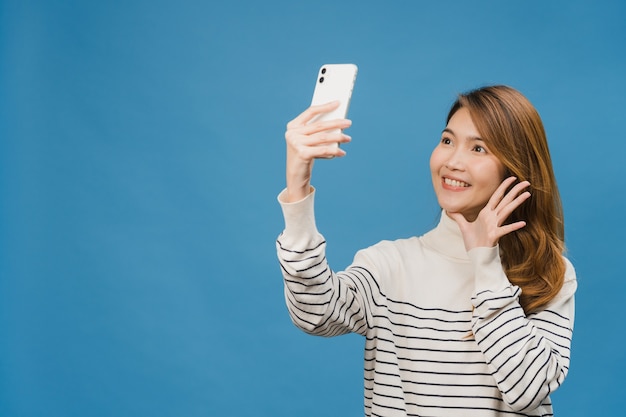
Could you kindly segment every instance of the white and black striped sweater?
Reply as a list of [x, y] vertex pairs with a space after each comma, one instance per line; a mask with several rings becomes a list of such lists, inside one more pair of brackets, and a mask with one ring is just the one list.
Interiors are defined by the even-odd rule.
[[334, 273], [326, 262], [324, 237], [315, 229], [314, 192], [302, 201], [289, 204], [281, 203], [285, 220], [285, 229], [276, 242], [284, 277], [286, 301], [292, 320], [299, 328], [314, 335], [331, 336], [354, 332], [365, 336], [364, 386], [365, 416], [553, 416], [550, 395], [565, 379], [570, 364], [570, 347], [574, 317], [575, 272], [568, 260], [564, 286], [559, 295], [543, 310], [527, 317], [518, 302], [520, 289], [510, 284], [501, 266], [498, 248], [478, 248], [466, 253], [460, 231], [455, 222], [444, 214], [436, 228], [421, 237], [381, 242], [357, 253], [352, 264], [345, 271]]

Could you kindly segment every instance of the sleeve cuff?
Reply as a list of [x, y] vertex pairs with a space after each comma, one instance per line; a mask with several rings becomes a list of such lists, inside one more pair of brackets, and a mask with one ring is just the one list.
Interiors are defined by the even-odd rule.
[[279, 194], [277, 199], [282, 209], [285, 225], [284, 235], [298, 237], [314, 234], [317, 234], [314, 209], [315, 190], [312, 186], [312, 192], [300, 201], [287, 203], [282, 198], [286, 192], [286, 188]]
[[478, 293], [485, 291], [499, 292], [511, 286], [502, 266], [499, 251], [499, 245], [490, 248], [484, 247], [474, 248], [468, 252], [470, 259], [474, 265], [475, 269], [475, 292]]

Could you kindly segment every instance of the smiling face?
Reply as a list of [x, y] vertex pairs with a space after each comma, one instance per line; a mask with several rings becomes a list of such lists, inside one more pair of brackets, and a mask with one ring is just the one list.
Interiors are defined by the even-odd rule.
[[431, 154], [430, 165], [433, 185], [439, 204], [448, 213], [461, 213], [469, 221], [475, 220], [477, 216], [504, 178], [505, 168], [498, 158], [490, 152], [481, 138], [472, 120], [468, 108], [461, 107], [450, 119], [442, 134], [441, 140]]

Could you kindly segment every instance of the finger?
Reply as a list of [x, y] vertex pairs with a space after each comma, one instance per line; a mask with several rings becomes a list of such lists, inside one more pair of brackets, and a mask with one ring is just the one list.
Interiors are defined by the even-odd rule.
[[522, 191], [526, 188], [530, 186], [530, 183], [527, 181], [522, 181], [514, 186], [508, 193], [504, 196], [503, 201], [507, 202], [512, 200], [522, 193]]
[[512, 201], [506, 205], [501, 209], [500, 213], [503, 218], [507, 218], [512, 212], [520, 206], [527, 200], [531, 197], [530, 192], [524, 192], [518, 196]]
[[502, 203], [496, 209], [492, 211], [496, 217], [497, 226], [501, 226], [512, 213], [531, 196], [529, 192], [525, 192], [516, 197], [514, 200], [506, 204]]
[[496, 209], [497, 212], [507, 218], [509, 214], [510, 214], [525, 201], [531, 196], [530, 192], [526, 191], [524, 192], [522, 191], [530, 185], [529, 181], [525, 181], [518, 184], [509, 191], [503, 198], [498, 205]]
[[524, 221], [519, 221], [517, 222], [505, 225], [502, 226], [497, 229], [497, 238], [500, 239], [501, 237], [518, 230], [526, 226], [526, 222]]
[[341, 157], [346, 155], [346, 151], [334, 144], [327, 145], [323, 145], [311, 147], [307, 147], [301, 150], [300, 155], [304, 160], [321, 159], [328, 159], [336, 157]]
[[516, 179], [516, 177], [509, 177], [502, 181], [502, 182], [494, 192], [488, 202], [487, 205], [491, 210], [495, 210], [502, 200], [504, 196], [506, 191], [510, 186]]
[[287, 129], [291, 129], [302, 126], [306, 125], [309, 121], [317, 115], [331, 111], [338, 107], [340, 103], [339, 101], [334, 101], [320, 105], [311, 106], [287, 124]]
[[289, 143], [311, 143], [311, 141], [317, 141], [326, 137], [325, 134], [334, 134], [336, 137], [329, 140], [329, 141], [340, 142], [346, 141], [347, 136], [342, 136], [343, 134], [342, 130], [347, 128], [351, 125], [351, 121], [347, 119], [337, 119], [329, 121], [316, 123], [289, 129], [285, 132], [285, 137]]
[[352, 121], [348, 119], [334, 119], [332, 120], [322, 121], [318, 121], [307, 124], [296, 129], [299, 133], [306, 134], [311, 134], [327, 130], [343, 130], [351, 127]]
[[341, 148], [337, 146], [331, 146], [333, 145], [326, 147], [328, 148], [324, 157], [325, 158], [330, 159], [336, 157], [342, 157], [346, 155], [346, 151]]
[[289, 144], [294, 147], [311, 147], [340, 143], [346, 143], [351, 141], [351, 137], [338, 130], [334, 131], [324, 131], [309, 135], [291, 135], [287, 134], [286, 137]]

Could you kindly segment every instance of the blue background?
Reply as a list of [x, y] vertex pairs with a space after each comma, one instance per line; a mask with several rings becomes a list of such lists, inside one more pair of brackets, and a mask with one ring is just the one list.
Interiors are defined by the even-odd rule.
[[287, 316], [273, 241], [284, 226], [276, 197], [284, 185], [284, 125], [308, 105], [320, 64], [351, 61], [360, 67], [351, 110], [353, 140], [344, 159], [316, 163], [318, 225], [329, 242], [329, 257], [336, 270], [347, 266], [356, 250], [379, 241], [423, 233], [434, 225], [439, 210], [430, 185], [428, 159], [444, 124], [445, 113], [458, 92], [490, 83], [506, 83], [526, 93], [543, 117], [565, 206], [568, 253], [578, 271], [577, 315], [570, 376], [553, 398], [559, 416], [619, 415], [622, 411], [626, 351], [623, 346], [624, 322], [623, 236], [626, 69], [626, 3], [619, 1], [477, 1], [362, 1], [305, 2], [113, 0], [104, 2], [11, 0], [0, 2], [0, 416], [362, 416], [362, 338], [352, 335], [331, 339], [314, 338], [295, 329]]

